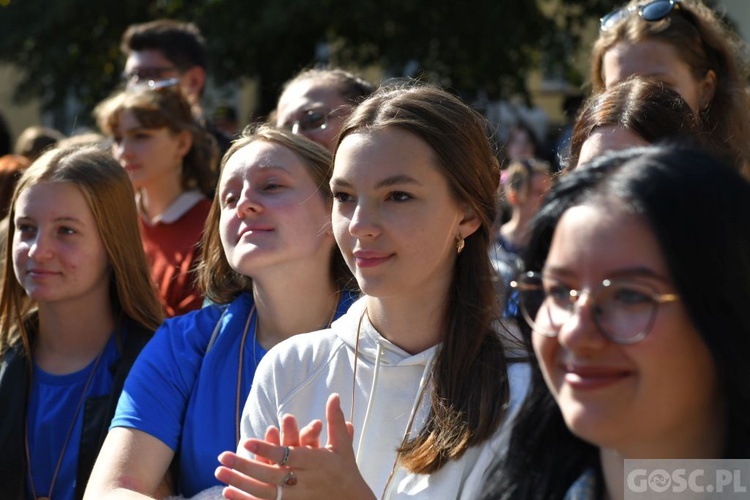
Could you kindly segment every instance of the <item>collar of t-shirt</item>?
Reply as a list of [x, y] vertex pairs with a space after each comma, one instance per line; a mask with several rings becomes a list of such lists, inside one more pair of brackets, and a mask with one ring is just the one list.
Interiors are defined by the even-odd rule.
[[141, 201], [139, 192], [136, 195], [136, 202], [142, 222], [149, 226], [153, 226], [159, 223], [168, 224], [174, 223], [179, 219], [205, 197], [199, 190], [187, 190], [180, 195], [161, 213], [150, 220], [141, 208]]

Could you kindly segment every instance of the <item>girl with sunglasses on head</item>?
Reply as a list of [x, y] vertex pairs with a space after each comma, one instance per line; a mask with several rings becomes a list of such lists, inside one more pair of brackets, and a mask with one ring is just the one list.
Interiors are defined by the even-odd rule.
[[516, 281], [523, 318], [523, 332], [535, 355], [531, 391], [517, 417], [506, 458], [494, 465], [483, 498], [541, 499], [558, 498], [621, 499], [624, 492], [623, 471], [625, 459], [709, 459], [750, 457], [750, 390], [747, 384], [750, 374], [750, 318], [746, 312], [750, 286], [750, 229], [745, 222], [750, 215], [750, 187], [733, 168], [701, 151], [660, 146], [608, 154], [560, 178], [548, 195], [533, 225], [531, 243], [525, 256], [526, 271]]
[[129, 175], [135, 189], [144, 249], [151, 268], [151, 273], [167, 316], [171, 317], [199, 308], [204, 301], [195, 282], [194, 270], [198, 263], [200, 251], [198, 245], [210, 207], [210, 197], [214, 186], [217, 151], [214, 139], [195, 119], [189, 103], [180, 90], [176, 79], [138, 85], [118, 93], [100, 104], [94, 111], [101, 131], [113, 139], [112, 153]]
[[[488, 463], [503, 443], [502, 426], [525, 391], [526, 366], [507, 355], [505, 337], [496, 328], [500, 312], [488, 255], [499, 170], [483, 118], [454, 96], [431, 86], [383, 88], [357, 107], [343, 127], [335, 156], [331, 185], [335, 199], [332, 218], [336, 240], [364, 295], [332, 328], [283, 342], [262, 362], [242, 418], [241, 454], [223, 453], [217, 477], [232, 486], [224, 490], [225, 498], [472, 498]], [[311, 423], [300, 431], [297, 423]]]
[[12, 197], [0, 298], [0, 491], [5, 500], [48, 498], [70, 500], [82, 498], [86, 484], [110, 422], [125, 378], [138, 354], [161, 322], [162, 312], [152, 286], [139, 238], [133, 189], [126, 174], [110, 155], [94, 148], [57, 148], [44, 153], [22, 174]]
[[88, 498], [142, 498], [150, 496], [172, 465], [177, 492], [187, 498], [219, 484], [213, 475], [219, 453], [237, 447], [240, 413], [252, 385], [257, 364], [273, 345], [295, 334], [326, 327], [353, 303], [353, 280], [335, 243], [331, 227], [330, 154], [318, 145], [286, 131], [266, 126], [245, 132], [223, 158], [219, 184], [206, 225], [199, 284], [214, 305], [166, 321], [137, 362], [125, 386], [113, 423], [100, 455], [87, 492]]
[[312, 68], [301, 72], [284, 84], [275, 112], [275, 122], [278, 127], [290, 130], [294, 133], [303, 135], [333, 152], [337, 137], [343, 123], [354, 107], [373, 92], [376, 87], [359, 76], [337, 68], [330, 69]]
[[594, 93], [597, 94], [634, 74], [656, 78], [679, 92], [699, 119], [700, 127], [718, 144], [725, 144], [722, 156], [745, 172], [750, 164], [750, 104], [746, 90], [747, 70], [739, 38], [725, 26], [713, 11], [698, 0], [633, 0], [623, 7], [603, 17], [599, 36], [592, 51], [591, 81]]

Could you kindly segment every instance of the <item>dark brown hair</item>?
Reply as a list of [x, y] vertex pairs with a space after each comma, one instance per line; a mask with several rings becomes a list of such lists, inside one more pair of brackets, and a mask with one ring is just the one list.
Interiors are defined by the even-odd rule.
[[711, 146], [711, 139], [699, 124], [699, 120], [679, 93], [659, 81], [645, 78], [635, 75], [589, 98], [585, 104], [578, 119], [575, 124], [571, 138], [569, 157], [565, 160], [566, 171], [576, 168], [583, 144], [598, 128], [612, 126], [623, 128], [637, 135], [650, 144], [662, 139], [686, 138], [721, 153], [722, 145]]
[[177, 67], [181, 71], [185, 71], [194, 66], [206, 68], [206, 56], [205, 41], [199, 29], [195, 24], [168, 19], [159, 19], [153, 21], [132, 25], [124, 32], [121, 42], [121, 52], [127, 56], [133, 51], [156, 50], [162, 53], [164, 57]]
[[387, 128], [403, 130], [421, 139], [435, 152], [436, 167], [446, 179], [454, 199], [474, 212], [481, 223], [477, 230], [465, 239], [465, 249], [457, 257], [445, 308], [442, 343], [432, 370], [431, 407], [428, 420], [417, 436], [406, 443], [399, 451], [399, 464], [413, 473], [427, 474], [440, 470], [448, 461], [460, 459], [468, 448], [485, 442], [494, 434], [504, 419], [509, 393], [504, 349], [500, 337], [493, 327], [499, 311], [488, 253], [491, 226], [496, 214], [495, 196], [499, 178], [499, 168], [495, 151], [488, 139], [488, 128], [485, 119], [456, 97], [440, 89], [423, 84], [398, 87], [382, 88], [357, 107], [344, 125], [338, 142], [353, 133]]

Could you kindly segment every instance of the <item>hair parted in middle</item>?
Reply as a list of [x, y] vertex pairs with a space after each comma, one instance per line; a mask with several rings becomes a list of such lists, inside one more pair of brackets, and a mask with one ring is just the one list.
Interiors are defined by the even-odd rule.
[[80, 148], [50, 149], [34, 162], [23, 174], [16, 187], [11, 206], [0, 297], [0, 354], [9, 347], [22, 340], [28, 355], [33, 341], [26, 329], [27, 323], [36, 309], [36, 303], [28, 297], [15, 276], [13, 266], [12, 243], [15, 235], [14, 206], [19, 195], [23, 190], [43, 182], [71, 183], [81, 192], [94, 218], [111, 266], [110, 297], [114, 312], [123, 315], [153, 331], [157, 329], [163, 318], [163, 312], [150, 277], [149, 270], [143, 250], [138, 226], [134, 192], [129, 177], [121, 166], [107, 153], [95, 147]]
[[688, 104], [678, 92], [659, 81], [635, 75], [589, 98], [584, 104], [581, 113], [575, 123], [570, 142], [570, 152], [565, 161], [565, 170], [569, 171], [576, 168], [584, 142], [599, 128], [610, 126], [620, 127], [633, 133], [649, 143], [667, 139], [677, 139], [691, 142], [705, 147], [720, 155], [725, 146], [712, 143], [712, 139], [699, 124], [700, 117], [695, 116]]
[[489, 439], [503, 421], [509, 396], [504, 347], [493, 325], [500, 311], [488, 251], [492, 224], [496, 214], [496, 190], [499, 180], [499, 168], [495, 147], [491, 144], [488, 124], [482, 116], [452, 94], [430, 85], [413, 84], [381, 88], [358, 106], [343, 125], [338, 144], [349, 135], [388, 128], [412, 134], [427, 144], [436, 155], [434, 165], [447, 181], [451, 193], [457, 202], [471, 209], [481, 223], [480, 227], [465, 239], [465, 247], [457, 257], [442, 325], [444, 337], [432, 371], [433, 381], [430, 415], [419, 435], [407, 442], [399, 452], [399, 464], [411, 472], [429, 474], [442, 468], [448, 461], [459, 459], [468, 449]]

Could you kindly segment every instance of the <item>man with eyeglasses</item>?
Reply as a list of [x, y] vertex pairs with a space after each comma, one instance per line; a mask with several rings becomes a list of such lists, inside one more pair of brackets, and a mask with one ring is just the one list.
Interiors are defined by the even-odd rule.
[[206, 69], [207, 59], [204, 39], [196, 24], [167, 19], [160, 19], [154, 21], [131, 25], [124, 33], [121, 42], [121, 51], [126, 57], [123, 79], [127, 86], [168, 80], [176, 78], [181, 88], [193, 107], [194, 111], [217, 141], [221, 155], [230, 147], [230, 138], [204, 119], [200, 103], [205, 87], [207, 75]]
[[375, 86], [357, 75], [337, 68], [313, 68], [304, 70], [285, 83], [274, 113], [276, 125], [289, 130], [293, 133], [302, 135], [333, 152], [336, 139], [344, 121], [358, 103], [374, 92]]

